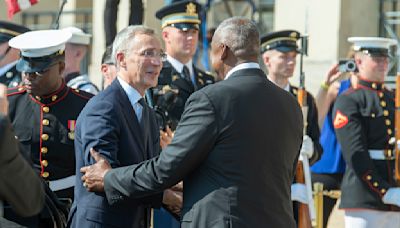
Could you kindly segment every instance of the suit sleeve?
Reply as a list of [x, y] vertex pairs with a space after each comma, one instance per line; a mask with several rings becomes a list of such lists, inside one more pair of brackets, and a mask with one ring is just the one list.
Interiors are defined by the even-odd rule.
[[320, 129], [318, 123], [318, 113], [314, 97], [310, 94], [308, 93], [307, 97], [307, 101], [309, 109], [307, 119], [307, 131], [306, 129], [307, 134], [312, 140], [314, 144], [314, 152], [313, 156], [309, 159], [310, 161], [310, 165], [314, 164], [316, 162], [321, 158], [323, 151], [322, 146], [321, 146], [319, 141], [320, 135]]
[[206, 158], [214, 145], [217, 138], [218, 129], [215, 110], [212, 103], [204, 92], [198, 91], [189, 98], [186, 105], [185, 111], [179, 124], [174, 137], [171, 143], [159, 156], [136, 165], [114, 169], [108, 172], [105, 177], [104, 186], [106, 195], [109, 203], [113, 204], [128, 197], [133, 198], [143, 197], [149, 195], [160, 192], [167, 188], [172, 186], [180, 181], [200, 165]]
[[0, 187], [0, 199], [8, 201], [16, 213], [22, 216], [31, 216], [40, 212], [44, 204], [44, 190], [40, 178], [19, 152], [18, 143], [15, 138], [9, 121], [6, 116], [0, 115]]
[[96, 163], [90, 153], [90, 148], [93, 148], [109, 161], [112, 167], [116, 167], [120, 166], [120, 162], [118, 160], [117, 155], [119, 148], [118, 139], [118, 135], [120, 131], [120, 125], [114, 109], [113, 104], [106, 102], [97, 102], [92, 105], [90, 109], [85, 112], [85, 116], [80, 121], [81, 138], [84, 154], [84, 165], [86, 166]]
[[[333, 112], [333, 122], [338, 141], [341, 145], [343, 157], [348, 167], [354, 170], [357, 176], [365, 185], [369, 189], [375, 193], [380, 197], [383, 197], [384, 189], [388, 189], [391, 185], [380, 176], [369, 155], [367, 144], [368, 146], [366, 131], [362, 124], [362, 116], [358, 110], [358, 106], [355, 100], [345, 94], [339, 96], [334, 105]], [[375, 187], [375, 182], [379, 184]]]

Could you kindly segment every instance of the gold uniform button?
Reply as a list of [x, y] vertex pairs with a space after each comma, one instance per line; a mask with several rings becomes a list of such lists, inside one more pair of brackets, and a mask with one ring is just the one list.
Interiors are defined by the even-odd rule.
[[41, 138], [43, 139], [41, 140], [47, 141], [49, 139], [49, 135], [47, 134], [42, 134]]
[[378, 182], [374, 182], [373, 185], [374, 187], [378, 187], [379, 183], [378, 185]]
[[46, 160], [42, 160], [41, 163], [44, 167], [47, 167], [48, 165], [48, 161]]
[[369, 180], [373, 179], [372, 178], [372, 176], [371, 175], [367, 175], [366, 179]]
[[386, 118], [385, 123], [387, 126], [391, 125], [391, 122], [388, 118], [387, 120]]
[[49, 107], [45, 106], [42, 108], [43, 112], [48, 113], [50, 111]]
[[75, 89], [75, 92], [79, 93], [80, 92], [79, 89]]
[[383, 195], [386, 191], [386, 189], [382, 189], [380, 190]]
[[381, 99], [384, 95], [384, 93], [383, 92], [379, 92], [378, 94]]
[[393, 133], [391, 129], [387, 129], [387, 133], [390, 135]]
[[48, 119], [44, 119], [43, 118], [42, 123], [44, 126], [48, 126], [49, 124], [49, 120]]
[[375, 113], [372, 113], [371, 116], [373, 118], [375, 118], [376, 114], [375, 116]]
[[42, 147], [41, 149], [41, 153], [46, 154], [48, 152], [48, 148], [46, 147]]
[[19, 86], [18, 91], [21, 91], [25, 89], [23, 87], [20, 87]]
[[38, 96], [35, 96], [36, 99], [40, 101], [42, 99]]
[[381, 101], [381, 103], [380, 103], [382, 107], [386, 107], [386, 102], [385, 101]]
[[46, 178], [49, 177], [49, 173], [47, 172], [43, 172], [42, 175], [42, 177]]
[[388, 116], [389, 114], [388, 110], [384, 110], [383, 113], [384, 116]]
[[374, 89], [376, 89], [377, 88], [377, 84], [376, 83], [372, 83], [371, 87]]
[[53, 95], [51, 99], [53, 100], [51, 101], [53, 101], [57, 100], [58, 96], [57, 95]]

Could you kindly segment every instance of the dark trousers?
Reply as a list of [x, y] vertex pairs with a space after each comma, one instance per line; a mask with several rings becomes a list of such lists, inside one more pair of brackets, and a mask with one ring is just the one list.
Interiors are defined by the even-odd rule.
[[[107, 46], [111, 45], [116, 35], [116, 23], [118, 11], [118, 7], [120, 0], [106, 0], [106, 3], [104, 13], [104, 26], [106, 41], [106, 46]], [[143, 20], [143, 5], [142, 0], [130, 0], [130, 8], [129, 25], [131, 25], [142, 24]]]
[[[340, 190], [341, 181], [342, 181], [343, 174], [322, 174], [312, 173], [312, 181], [313, 183], [318, 182], [323, 183], [323, 190], [328, 190], [326, 191], [335, 190]], [[323, 227], [327, 227], [328, 220], [331, 213], [336, 203], [337, 199], [334, 199], [328, 196], [324, 196], [323, 199]]]

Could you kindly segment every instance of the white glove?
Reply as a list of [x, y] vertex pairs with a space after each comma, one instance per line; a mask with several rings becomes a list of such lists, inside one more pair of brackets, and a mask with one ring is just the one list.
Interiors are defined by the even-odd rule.
[[308, 158], [309, 159], [313, 156], [314, 150], [314, 145], [312, 140], [308, 135], [304, 135], [303, 137], [303, 141], [302, 146], [300, 152], [303, 156]]
[[400, 207], [400, 187], [392, 187], [394, 188], [389, 188], [386, 193], [383, 197], [382, 199], [383, 203], [388, 204], [390, 204], [395, 205]]
[[295, 183], [291, 185], [291, 197], [292, 201], [297, 201], [304, 204], [308, 204], [307, 193], [306, 187], [305, 184], [297, 183]]

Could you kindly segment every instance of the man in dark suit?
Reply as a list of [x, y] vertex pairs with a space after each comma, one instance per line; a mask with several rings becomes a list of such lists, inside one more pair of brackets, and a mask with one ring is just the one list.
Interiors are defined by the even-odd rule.
[[90, 157], [90, 147], [98, 150], [114, 168], [135, 164], [158, 155], [159, 149], [159, 132], [154, 113], [144, 102], [143, 97], [146, 89], [157, 85], [158, 76], [162, 66], [162, 60], [165, 56], [162, 51], [160, 42], [156, 37], [152, 29], [142, 26], [129, 26], [117, 34], [113, 47], [113, 56], [116, 64], [118, 76], [108, 88], [93, 98], [83, 110], [77, 121], [75, 149], [76, 149], [76, 168], [77, 175], [75, 193], [75, 200], [70, 213], [69, 221], [72, 227], [148, 227], [150, 219], [150, 208], [153, 206], [157, 207], [161, 206], [162, 198], [164, 203], [168, 203], [166, 198], [168, 191], [163, 195], [160, 190], [153, 195], [147, 195], [140, 199], [129, 200], [118, 205], [108, 205], [105, 195], [92, 193], [87, 191], [80, 180], [81, 176], [79, 171], [81, 167], [92, 164], [94, 160]]
[[293, 178], [301, 144], [303, 127], [301, 110], [293, 96], [276, 86], [266, 78], [258, 63], [260, 43], [256, 25], [248, 19], [235, 17], [223, 21], [217, 29], [212, 41], [211, 57], [213, 66], [223, 80], [194, 93], [189, 99], [171, 144], [157, 157], [137, 165], [122, 168], [112, 169], [98, 153], [91, 152], [99, 162], [92, 166], [80, 170], [86, 174], [81, 178], [91, 191], [105, 191], [109, 203], [114, 204], [129, 198], [143, 197], [158, 192], [183, 180], [184, 184], [184, 199], [181, 223], [182, 227], [286, 227], [295, 227], [290, 196], [290, 186]]
[[0, 82], [10, 87], [15, 87], [19, 85], [22, 81], [21, 76], [21, 72], [17, 72], [16, 65], [18, 60], [20, 56], [20, 50], [13, 48], [8, 45], [8, 41], [12, 38], [16, 36], [31, 30], [23, 26], [4, 21], [0, 21]]
[[[34, 171], [28, 162], [23, 157], [18, 148], [18, 142], [15, 138], [10, 122], [7, 116], [8, 112], [8, 102], [6, 96], [6, 86], [1, 84], [0, 85], [0, 187], [0, 212], [3, 212], [1, 201], [4, 200], [10, 204], [13, 210], [21, 216], [31, 216], [39, 213], [44, 204], [44, 190], [40, 178]], [[18, 227], [14, 222], [13, 224], [2, 217], [2, 213], [0, 213], [0, 227]]]
[[[161, 20], [162, 33], [162, 37], [164, 41], [167, 57], [166, 61], [163, 62], [163, 67], [160, 73], [157, 87], [149, 90], [151, 101], [153, 106], [157, 106], [156, 109], [161, 108], [161, 111], [167, 111], [168, 117], [165, 118], [168, 125], [174, 130], [180, 119], [183, 112], [186, 101], [192, 93], [206, 86], [214, 83], [214, 77], [198, 68], [193, 60], [193, 56], [195, 55], [198, 43], [200, 19], [198, 15], [201, 11], [201, 5], [195, 1], [192, 0], [188, 1], [182, 1], [165, 6], [156, 12], [156, 17]], [[172, 89], [176, 94], [173, 100], [171, 94], [165, 93]]]

